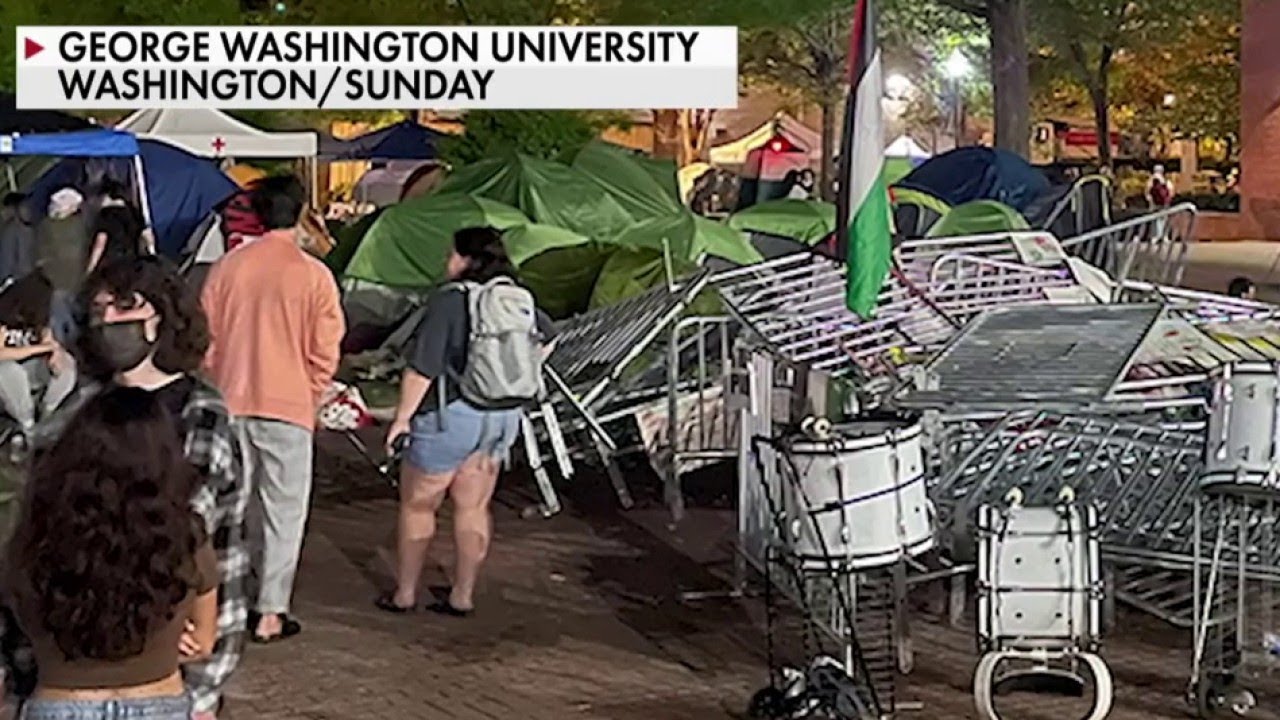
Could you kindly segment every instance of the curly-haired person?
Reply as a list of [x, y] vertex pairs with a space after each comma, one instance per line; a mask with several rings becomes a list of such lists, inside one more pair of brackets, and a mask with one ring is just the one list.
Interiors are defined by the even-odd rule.
[[[194, 294], [171, 263], [157, 257], [133, 257], [103, 263], [85, 280], [78, 303], [80, 332], [77, 353], [85, 382], [52, 416], [37, 425], [32, 444], [38, 456], [48, 450], [64, 433], [79, 434], [73, 423], [75, 409], [105, 389], [121, 386], [146, 390], [170, 413], [180, 431], [185, 459], [202, 477], [189, 499], [193, 508], [201, 515], [217, 556], [219, 576], [217, 636], [207, 659], [182, 665], [182, 674], [198, 720], [214, 718], [220, 709], [223, 687], [239, 663], [243, 651], [247, 617], [246, 580], [250, 567], [244, 522], [249, 496], [230, 424], [230, 416], [219, 392], [197, 372], [209, 342], [207, 322]], [[32, 659], [29, 646], [7, 608], [0, 606], [0, 658], [6, 667], [5, 682], [11, 695], [28, 695], [43, 675]]]
[[33, 647], [41, 678], [19, 717], [31, 720], [94, 720], [98, 718], [145, 717], [151, 720], [189, 720], [192, 710], [179, 668], [181, 658], [200, 659], [214, 645], [217, 629], [218, 562], [200, 517], [191, 507], [190, 499], [201, 478], [184, 456], [173, 417], [153, 392], [119, 385], [95, 395], [73, 417], [74, 433], [67, 433], [36, 460], [9, 550], [5, 581], [7, 599]]

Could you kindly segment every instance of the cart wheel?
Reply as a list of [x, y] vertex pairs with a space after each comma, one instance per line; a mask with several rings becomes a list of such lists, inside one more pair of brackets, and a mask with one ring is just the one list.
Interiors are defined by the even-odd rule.
[[748, 709], [748, 717], [759, 720], [772, 720], [783, 717], [786, 711], [786, 699], [780, 690], [770, 686], [757, 691], [751, 699]]
[[1196, 681], [1194, 689], [1195, 697], [1194, 702], [1198, 717], [1204, 720], [1209, 720], [1217, 716], [1218, 710], [1222, 705], [1224, 700], [1220, 681], [1203, 676]]
[[1218, 717], [1230, 706], [1229, 698], [1233, 691], [1229, 680], [1221, 676], [1203, 676], [1196, 681], [1194, 689], [1195, 697], [1195, 705], [1198, 717], [1207, 720]]
[[993, 695], [994, 687], [994, 675], [999, 662], [1003, 659], [999, 653], [991, 652], [981, 657], [976, 668], [973, 687], [974, 698], [979, 720], [1001, 720], [994, 707]]
[[1109, 714], [1113, 701], [1113, 689], [1112, 676], [1106, 663], [1101, 657], [1091, 653], [1083, 653], [1078, 657], [1088, 666], [1093, 677], [1094, 689], [1094, 707], [1091, 714], [1087, 716], [1087, 720], [1104, 720]]
[[1252, 710], [1257, 706], [1257, 698], [1253, 692], [1244, 688], [1237, 688], [1229, 690], [1226, 697], [1229, 709], [1233, 716], [1240, 717], [1245, 717], [1251, 714]]

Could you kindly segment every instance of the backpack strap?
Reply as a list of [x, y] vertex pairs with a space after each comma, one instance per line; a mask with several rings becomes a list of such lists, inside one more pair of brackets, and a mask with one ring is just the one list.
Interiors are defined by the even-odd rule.
[[[437, 399], [437, 416], [438, 426], [441, 432], [446, 431], [447, 391], [446, 382], [457, 381], [448, 377], [454, 372], [446, 361], [444, 371], [439, 378], [435, 378]], [[472, 295], [474, 290], [480, 286], [476, 283], [465, 281], [453, 281], [444, 285], [441, 289], [447, 289], [451, 288], [463, 293], [465, 305], [467, 309], [468, 339], [470, 336]]]

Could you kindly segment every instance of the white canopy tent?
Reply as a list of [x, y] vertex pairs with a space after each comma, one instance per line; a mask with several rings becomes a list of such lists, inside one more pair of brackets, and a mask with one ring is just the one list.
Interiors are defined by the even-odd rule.
[[131, 132], [139, 137], [157, 140], [173, 145], [198, 156], [213, 158], [314, 158], [318, 151], [318, 135], [311, 131], [271, 132], [254, 127], [216, 109], [151, 109], [138, 111], [118, 123], [117, 128]]
[[932, 157], [932, 153], [923, 148], [913, 139], [907, 135], [902, 135], [889, 144], [884, 153], [885, 157], [896, 157], [914, 159], [926, 159]]

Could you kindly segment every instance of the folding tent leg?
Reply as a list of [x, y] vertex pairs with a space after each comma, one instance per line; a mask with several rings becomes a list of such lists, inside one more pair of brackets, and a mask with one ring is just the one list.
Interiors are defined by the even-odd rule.
[[[561, 506], [542, 458], [541, 451], [537, 443], [534, 423], [526, 414], [521, 419], [522, 427], [522, 433], [527, 457], [542, 499], [542, 505], [538, 508], [532, 508], [535, 514], [540, 514], [544, 517], [549, 517], [560, 512]], [[526, 509], [525, 516], [531, 516], [530, 509]]]
[[147, 228], [155, 232], [153, 219], [150, 204], [147, 184], [148, 184], [141, 155], [134, 156], [134, 170], [137, 182], [138, 198], [143, 218]]

